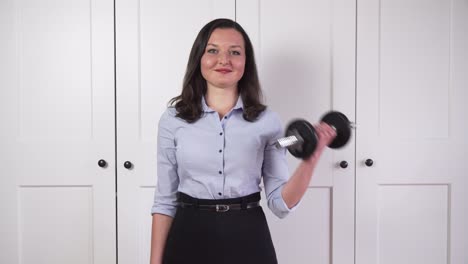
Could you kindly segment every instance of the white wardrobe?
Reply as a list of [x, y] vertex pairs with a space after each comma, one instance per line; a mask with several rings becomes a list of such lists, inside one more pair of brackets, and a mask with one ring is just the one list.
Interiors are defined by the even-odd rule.
[[[211, 20], [220, 17], [235, 19], [245, 28], [253, 43], [262, 86], [267, 104], [280, 115], [285, 126], [292, 118], [301, 117], [316, 123], [330, 108], [341, 111], [357, 124], [352, 139], [343, 149], [326, 151], [299, 208], [282, 221], [271, 214], [263, 201], [280, 264], [465, 264], [468, 260], [468, 193], [468, 163], [464, 162], [468, 154], [468, 104], [468, 3], [464, 0], [179, 0], [168, 1], [126, 0], [59, 1], [47, 0], [1, 0], [0, 5], [0, 149], [0, 263], [22, 264], [149, 263], [151, 224], [150, 210], [157, 178], [156, 169], [157, 122], [169, 99], [179, 94], [191, 45], [202, 26]], [[300, 162], [289, 156], [290, 172]], [[346, 168], [339, 167], [342, 160], [349, 164]]]

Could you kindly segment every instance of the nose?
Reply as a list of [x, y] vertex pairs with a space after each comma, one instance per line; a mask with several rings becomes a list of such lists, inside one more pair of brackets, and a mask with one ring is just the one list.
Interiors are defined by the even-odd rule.
[[229, 63], [229, 54], [228, 54], [224, 52], [220, 53], [219, 54], [218, 59], [218, 63], [222, 65], [225, 65]]

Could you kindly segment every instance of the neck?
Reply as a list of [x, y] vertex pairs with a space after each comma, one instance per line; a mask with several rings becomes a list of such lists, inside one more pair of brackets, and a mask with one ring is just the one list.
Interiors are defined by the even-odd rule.
[[217, 111], [221, 118], [227, 114], [236, 104], [239, 95], [236, 87], [227, 89], [212, 88], [208, 87], [205, 97], [206, 102], [209, 107], [214, 110]]

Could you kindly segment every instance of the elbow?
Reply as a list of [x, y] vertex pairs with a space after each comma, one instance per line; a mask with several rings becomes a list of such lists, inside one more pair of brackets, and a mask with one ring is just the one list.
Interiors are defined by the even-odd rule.
[[278, 200], [273, 200], [269, 201], [268, 206], [270, 210], [274, 215], [280, 219], [284, 219], [285, 218], [289, 215], [291, 211], [284, 202], [285, 201], [281, 200], [277, 199]]
[[289, 214], [289, 212], [283, 212], [279, 213], [274, 213], [274, 214], [277, 218], [282, 219], [286, 218]]

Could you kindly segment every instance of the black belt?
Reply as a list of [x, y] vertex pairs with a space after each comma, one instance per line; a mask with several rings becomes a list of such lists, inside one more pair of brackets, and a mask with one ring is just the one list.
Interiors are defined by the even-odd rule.
[[258, 201], [256, 202], [245, 203], [244, 207], [242, 207], [242, 204], [226, 204], [206, 205], [199, 205], [188, 203], [180, 202], [179, 205], [182, 208], [196, 208], [196, 209], [212, 211], [217, 212], [226, 212], [230, 210], [235, 210], [248, 209], [258, 207], [260, 206], [260, 202]]

